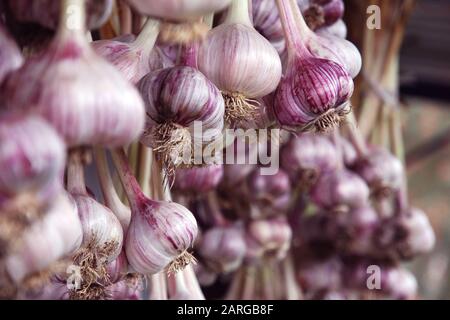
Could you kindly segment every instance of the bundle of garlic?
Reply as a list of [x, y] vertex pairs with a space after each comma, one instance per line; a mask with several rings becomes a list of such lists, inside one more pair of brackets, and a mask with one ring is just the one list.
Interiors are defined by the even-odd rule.
[[[353, 131], [340, 125], [352, 118], [350, 102], [362, 59], [356, 46], [346, 40], [343, 0], [84, 0], [2, 1], [5, 6], [0, 21], [0, 299], [96, 299], [107, 300], [228, 298], [233, 299], [364, 299], [370, 296], [362, 277], [368, 265], [380, 265], [383, 289], [375, 294], [378, 298], [412, 299], [417, 289], [415, 279], [400, 263], [432, 250], [436, 238], [425, 213], [411, 205], [407, 196], [405, 169], [400, 159], [386, 149], [363, 140], [355, 124]], [[19, 40], [13, 26], [41, 27], [52, 41], [42, 52], [29, 52], [27, 38], [40, 42], [37, 33]]]

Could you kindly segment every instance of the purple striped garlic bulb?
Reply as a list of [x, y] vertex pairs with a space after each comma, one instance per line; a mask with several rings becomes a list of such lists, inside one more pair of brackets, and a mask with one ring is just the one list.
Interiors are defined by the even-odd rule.
[[354, 169], [367, 183], [371, 189], [372, 193], [377, 196], [384, 197], [388, 196], [400, 190], [405, 180], [405, 171], [402, 162], [397, 158], [386, 150], [381, 148], [372, 148], [365, 157], [357, 162]]
[[[34, 22], [50, 29], [57, 29], [59, 24], [61, 10], [63, 1], [61, 0], [8, 0], [8, 6], [16, 19], [22, 22]], [[86, 0], [87, 20], [87, 25], [90, 30], [99, 28], [107, 21], [113, 10], [113, 0]]]
[[215, 165], [211, 165], [197, 167], [187, 168], [178, 168], [175, 173], [173, 188], [176, 192], [185, 193], [193, 193], [195, 194], [208, 192], [215, 189], [222, 179], [224, 170], [223, 165], [219, 164]]
[[342, 39], [346, 39], [348, 31], [345, 22], [341, 19], [331, 25], [323, 27], [315, 31], [320, 36], [329, 35], [337, 37]]
[[99, 40], [92, 43], [93, 48], [99, 55], [103, 57], [115, 66], [131, 83], [135, 84], [142, 78], [151, 71], [151, 59], [152, 51], [158, 35], [159, 29], [159, 22], [150, 18], [149, 18], [138, 37], [133, 42], [125, 42], [114, 39], [108, 40]]
[[248, 1], [233, 0], [225, 21], [210, 31], [201, 46], [199, 53], [199, 68], [222, 92], [225, 99], [226, 109], [226, 120], [232, 124], [252, 117], [259, 105], [255, 99], [268, 95], [276, 89], [281, 77], [281, 61], [277, 52], [270, 42], [257, 32], [253, 26], [249, 16]]
[[315, 30], [321, 27], [331, 25], [343, 17], [344, 13], [344, 4], [343, 0], [311, 0], [308, 9], [302, 11], [305, 17], [305, 19], [309, 27], [313, 30]]
[[334, 171], [328, 172], [320, 176], [318, 180], [311, 190], [311, 198], [315, 204], [322, 208], [338, 212], [347, 212], [351, 209], [355, 208], [359, 208], [367, 204], [369, 200], [369, 188], [365, 182], [356, 174], [346, 169], [340, 169]]
[[123, 240], [123, 230], [119, 221], [111, 210], [98, 202], [88, 194], [84, 179], [83, 162], [81, 151], [72, 151], [69, 159], [67, 179], [68, 183], [67, 188], [76, 203], [83, 231], [83, 241], [82, 246], [73, 256], [74, 264], [80, 267], [82, 279], [81, 287], [72, 289], [70, 295], [72, 299], [100, 298], [105, 295], [104, 291], [99, 289], [97, 283], [106, 284], [110, 283], [107, 266], [117, 258], [121, 252]]
[[77, 207], [74, 201], [66, 194], [62, 192], [48, 210], [44, 218], [31, 226], [21, 237], [18, 247], [5, 258], [5, 263], [8, 274], [13, 281], [18, 284], [27, 276], [33, 273], [45, 270], [58, 260], [72, 253], [80, 247], [83, 237], [82, 228], [78, 214]]
[[246, 244], [243, 232], [239, 226], [219, 226], [207, 230], [201, 237], [199, 242], [196, 246], [197, 250], [207, 266], [216, 272], [225, 273], [231, 272], [237, 269], [241, 265], [246, 253]]
[[308, 28], [294, 0], [277, 0], [278, 5], [287, 43], [288, 53], [288, 58], [286, 72], [275, 94], [274, 113], [279, 123], [283, 126], [305, 130], [315, 129], [320, 132], [331, 130], [340, 124], [344, 116], [349, 110], [349, 99], [353, 93], [354, 85], [351, 77], [343, 66], [333, 61], [317, 57], [308, 50], [306, 43], [305, 33], [311, 32]]
[[[69, 146], [90, 145], [117, 146], [126, 145], [138, 138], [142, 132], [144, 121], [144, 108], [142, 100], [138, 92], [114, 67], [97, 56], [86, 39], [84, 24], [84, 0], [63, 0], [63, 6], [68, 10], [62, 10], [62, 17], [57, 34], [47, 50], [29, 59], [22, 68], [10, 75], [4, 86], [5, 103], [7, 108], [21, 110], [29, 110], [41, 115], [54, 126]], [[72, 10], [78, 10], [81, 14], [71, 15]]]
[[169, 172], [173, 174], [173, 169], [181, 165], [204, 164], [203, 156], [194, 158], [194, 151], [198, 149], [202, 150], [203, 146], [222, 136], [224, 109], [224, 102], [219, 90], [200, 72], [196, 68], [196, 51], [195, 46], [185, 48], [183, 59], [186, 65], [154, 71], [143, 77], [137, 86], [143, 97], [146, 108], [146, 120], [145, 131], [141, 138], [142, 143], [154, 149], [162, 160]]
[[135, 272], [146, 274], [156, 274], [166, 269], [170, 273], [184, 269], [194, 258], [186, 251], [192, 247], [197, 235], [197, 224], [193, 215], [188, 209], [177, 203], [166, 201], [155, 201], [146, 197], [140, 188], [136, 179], [131, 173], [124, 150], [114, 150], [113, 159], [117, 169], [131, 207], [132, 215], [125, 242], [126, 255], [131, 268]]
[[7, 250], [17, 235], [46, 212], [46, 208], [64, 188], [62, 179], [66, 160], [66, 148], [64, 143], [53, 128], [44, 120], [38, 116], [4, 112], [0, 116], [0, 175], [0, 257]]
[[262, 175], [258, 166], [247, 179], [248, 191], [248, 196], [251, 204], [257, 208], [259, 213], [264, 217], [283, 214], [287, 210], [291, 199], [291, 186], [288, 174], [281, 169], [279, 169], [274, 175]]
[[0, 21], [0, 44], [1, 42], [0, 51], [0, 85], [7, 75], [11, 72], [19, 68], [23, 63], [23, 58], [20, 50], [17, 45], [7, 32], [7, 31]]
[[337, 169], [339, 162], [339, 155], [337, 150], [333, 143], [323, 135], [312, 133], [305, 133], [298, 136], [292, 137], [287, 144], [282, 147], [281, 154], [281, 166], [289, 175], [292, 182], [302, 188], [308, 189], [318, 178], [323, 173]]
[[37, 192], [42, 188], [51, 184], [56, 180], [61, 179], [65, 165], [66, 157], [66, 148], [64, 143], [53, 128], [44, 120], [38, 116], [4, 112], [0, 116], [0, 167], [9, 169], [0, 171], [0, 192], [5, 194], [16, 195], [23, 192]]

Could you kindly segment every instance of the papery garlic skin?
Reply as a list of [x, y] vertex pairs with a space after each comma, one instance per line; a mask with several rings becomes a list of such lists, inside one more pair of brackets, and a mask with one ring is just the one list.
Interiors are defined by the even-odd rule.
[[23, 241], [16, 250], [5, 259], [6, 268], [10, 277], [14, 282], [18, 283], [31, 273], [43, 270], [59, 259], [75, 251], [81, 245], [83, 237], [82, 228], [75, 202], [66, 194], [61, 194], [56, 200], [42, 220], [31, 226], [22, 236]]
[[125, 245], [127, 258], [133, 270], [140, 273], [147, 274], [154, 274], [160, 272], [170, 265], [173, 261], [187, 250], [192, 247], [197, 236], [197, 223], [192, 213], [186, 208], [174, 202], [153, 202], [144, 204], [140, 207], [141, 212], [135, 212], [133, 216], [129, 227]]
[[[51, 29], [56, 29], [58, 26], [62, 0], [9, 0], [8, 5], [16, 19], [22, 22], [34, 22], [38, 23], [44, 27]], [[113, 0], [86, 0], [87, 22], [88, 29], [98, 29], [107, 21], [113, 10]]]
[[0, 167], [3, 168], [0, 173], [0, 193], [9, 194], [13, 196], [23, 192], [41, 192], [41, 189], [47, 188], [51, 185], [62, 184], [62, 173], [65, 167], [66, 155], [66, 148], [64, 143], [55, 130], [44, 120], [38, 116], [30, 115], [24, 115], [16, 113], [2, 113], [0, 116]]
[[138, 11], [142, 14], [173, 20], [190, 20], [198, 18], [207, 14], [219, 11], [227, 7], [232, 0], [154, 0], [150, 1], [146, 0], [125, 0], [129, 3]]
[[1, 22], [0, 23], [0, 44], [1, 42], [0, 51], [0, 85], [7, 75], [9, 73], [19, 68], [23, 63], [23, 57], [17, 45], [14, 41], [9, 35]]
[[[220, 90], [232, 93], [238, 93], [250, 98], [257, 98], [262, 97], [274, 91], [279, 83], [281, 76], [281, 62], [276, 51], [272, 45], [251, 26], [243, 24], [229, 24], [225, 23], [211, 30], [199, 51], [199, 68]], [[227, 60], [227, 64], [222, 62]]]
[[138, 138], [142, 131], [144, 122], [144, 108], [142, 100], [137, 91], [114, 67], [97, 56], [86, 41], [83, 34], [73, 33], [64, 29], [56, 37], [48, 49], [44, 52], [27, 60], [23, 67], [11, 74], [5, 84], [3, 93], [6, 107], [10, 109], [23, 110], [29, 110], [42, 116], [54, 126], [70, 147], [82, 145], [96, 144], [110, 147], [128, 144]]
[[111, 210], [101, 204], [94, 199], [88, 196], [73, 194], [73, 197], [76, 203], [83, 230], [83, 246], [91, 246], [94, 244], [96, 248], [102, 248], [110, 244], [112, 245], [112, 251], [108, 253], [108, 262], [111, 262], [118, 257], [121, 251], [123, 239], [123, 230], [118, 220]]
[[[147, 75], [139, 82], [137, 86], [143, 97], [146, 107], [147, 115], [146, 119], [145, 132], [141, 138], [141, 142], [148, 146], [157, 147], [155, 144], [154, 131], [158, 125], [165, 124], [172, 124], [184, 129], [189, 132], [190, 138], [193, 145], [201, 146], [221, 136], [224, 123], [223, 119], [224, 113], [224, 101], [219, 91], [204, 75], [194, 68], [186, 66], [180, 67], [181, 66], [155, 71]], [[202, 134], [194, 131], [196, 120], [201, 126], [202, 130]]]

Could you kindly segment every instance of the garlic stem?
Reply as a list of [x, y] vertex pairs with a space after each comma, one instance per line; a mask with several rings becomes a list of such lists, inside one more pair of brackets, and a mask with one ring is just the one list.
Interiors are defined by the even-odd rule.
[[74, 35], [80, 35], [84, 36], [86, 33], [86, 0], [62, 0], [62, 3], [60, 15], [60, 20], [58, 28], [58, 36], [62, 36], [64, 34], [69, 33], [73, 36]]
[[208, 207], [211, 213], [211, 216], [215, 226], [226, 226], [228, 223], [226, 219], [223, 216], [221, 212], [220, 206], [218, 202], [216, 194], [214, 192], [210, 192], [207, 197], [207, 201]]
[[199, 44], [197, 42], [193, 42], [183, 46], [180, 58], [179, 64], [183, 66], [188, 66], [197, 69], [198, 67], [197, 61], [198, 53], [198, 48]]
[[120, 179], [130, 204], [132, 208], [132, 215], [139, 210], [141, 203], [147, 199], [141, 189], [136, 178], [134, 176], [131, 171], [129, 163], [124, 151], [121, 147], [112, 151], [112, 156], [116, 169], [119, 174]]
[[276, 0], [278, 6], [279, 14], [286, 40], [287, 44], [288, 52], [290, 55], [295, 53], [310, 54], [304, 43], [309, 36], [311, 32], [306, 23], [295, 0]]
[[229, 10], [225, 20], [224, 22], [225, 24], [227, 23], [231, 24], [238, 23], [246, 25], [253, 27], [253, 25], [250, 19], [249, 12], [249, 0], [232, 0], [232, 2], [228, 10]]
[[80, 151], [72, 151], [69, 157], [69, 160], [67, 172], [67, 189], [71, 194], [82, 195], [88, 195], [85, 182], [84, 171]]
[[159, 32], [160, 21], [150, 18], [148, 18], [141, 31], [135, 40], [132, 46], [141, 48], [144, 56], [148, 56], [153, 49], [157, 39]]
[[118, 219], [125, 231], [129, 225], [130, 216], [124, 213], [128, 212], [127, 208], [120, 199], [120, 198], [115, 187], [108, 167], [105, 150], [97, 147], [94, 150], [94, 155], [97, 172], [100, 184], [101, 190], [106, 206], [111, 209]]

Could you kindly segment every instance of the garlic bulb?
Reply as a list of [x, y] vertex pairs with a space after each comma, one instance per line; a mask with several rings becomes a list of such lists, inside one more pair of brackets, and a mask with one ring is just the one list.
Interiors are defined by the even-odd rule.
[[424, 254], [430, 252], [433, 248], [436, 242], [436, 238], [427, 215], [421, 210], [416, 208], [412, 208], [394, 218], [397, 232], [396, 240], [398, 241], [395, 245], [400, 256], [407, 259], [420, 254]]
[[194, 20], [210, 13], [216, 12], [221, 10], [228, 6], [231, 0], [154, 0], [150, 1], [146, 0], [125, 0], [128, 2], [137, 10], [142, 14], [177, 21]]
[[132, 215], [126, 238], [125, 248], [128, 261], [134, 271], [145, 274], [155, 274], [167, 268], [169, 273], [181, 270], [192, 261], [192, 257], [187, 251], [193, 244], [197, 235], [197, 223], [192, 213], [186, 208], [174, 202], [154, 201], [147, 198], [142, 192], [128, 165], [126, 157], [122, 149], [113, 152], [113, 159], [119, 174], [132, 210]]
[[241, 264], [244, 258], [246, 251], [246, 245], [242, 230], [236, 226], [226, 226], [224, 227], [215, 227], [203, 233], [200, 241], [196, 247], [201, 257], [205, 259], [205, 263], [212, 269], [218, 272], [225, 273], [231, 272], [237, 269]]
[[365, 157], [357, 162], [354, 169], [367, 183], [371, 189], [372, 193], [376, 196], [385, 197], [394, 193], [401, 188], [405, 180], [405, 174], [402, 162], [397, 158], [386, 150], [379, 148], [372, 148]]
[[82, 227], [77, 212], [77, 208], [73, 200], [69, 199], [68, 195], [64, 194], [60, 194], [52, 205], [43, 219], [32, 226], [22, 237], [22, 241], [17, 249], [7, 257], [5, 259], [6, 268], [9, 275], [15, 283], [19, 283], [29, 274], [43, 270], [59, 259], [72, 253], [81, 245], [82, 239]]
[[209, 165], [207, 166], [196, 167], [188, 168], [179, 168], [176, 170], [173, 187], [175, 191], [182, 193], [191, 193], [195, 194], [204, 193], [213, 190], [220, 182], [223, 176], [223, 165]]
[[259, 213], [264, 216], [278, 215], [281, 214], [287, 210], [291, 199], [291, 186], [289, 176], [281, 168], [273, 175], [261, 175], [260, 168], [256, 168], [251, 175], [247, 178], [248, 192], [248, 196], [251, 203], [259, 209]]
[[[44, 27], [51, 29], [55, 29], [58, 27], [63, 0], [56, 0], [9, 0], [8, 5], [11, 11], [14, 15], [16, 19], [22, 22], [34, 22], [38, 23]], [[113, 0], [86, 0], [87, 20], [88, 29], [98, 29], [107, 21], [112, 12], [113, 6]]]
[[343, 0], [311, 0], [308, 8], [302, 12], [309, 27], [313, 30], [315, 30], [323, 26], [327, 26], [331, 25], [343, 17], [344, 11], [344, 4]]
[[200, 72], [195, 68], [196, 62], [196, 48], [186, 48], [186, 54], [191, 57], [185, 57], [184, 60], [189, 61], [188, 65], [158, 70], [150, 73], [142, 79], [137, 86], [143, 97], [147, 113], [145, 131], [140, 141], [155, 150], [171, 173], [174, 167], [181, 165], [202, 164], [204, 159], [194, 159], [193, 151], [221, 136], [223, 128], [224, 102], [219, 90]]
[[269, 257], [273, 257], [280, 260], [284, 258], [289, 250], [292, 237], [292, 231], [285, 218], [283, 216], [265, 220], [255, 220], [250, 222], [246, 230], [246, 242], [247, 248], [246, 257], [246, 261], [252, 263], [264, 256]]
[[121, 253], [118, 255], [116, 259], [111, 262], [107, 265], [107, 270], [108, 278], [111, 283], [116, 283], [123, 280], [124, 278], [128, 273], [128, 260], [127, 260], [125, 251], [122, 249]]
[[61, 176], [65, 166], [66, 156], [65, 145], [54, 129], [45, 121], [40, 117], [32, 115], [28, 116], [16, 113], [7, 113], [3, 112], [0, 116], [0, 167], [9, 169], [0, 171], [0, 192], [15, 195], [19, 193], [26, 192], [32, 193], [37, 192], [42, 188], [53, 183], [57, 180], [62, 184]]
[[290, 175], [291, 181], [301, 187], [309, 188], [317, 179], [321, 173], [332, 171], [336, 169], [339, 163], [339, 156], [336, 148], [324, 135], [309, 133], [305, 133], [295, 137], [292, 137], [286, 145], [282, 147], [281, 154], [281, 167]]
[[353, 93], [354, 85], [349, 73], [339, 64], [330, 60], [319, 58], [313, 55], [306, 46], [302, 30], [309, 30], [294, 0], [277, 0], [288, 46], [288, 57], [286, 73], [279, 86], [275, 95], [274, 112], [278, 122], [283, 126], [291, 127], [303, 130], [327, 131], [339, 125], [344, 116], [349, 110], [349, 99]]
[[103, 285], [110, 283], [107, 266], [118, 257], [122, 249], [123, 235], [123, 230], [118, 220], [111, 210], [104, 206], [88, 195], [85, 184], [81, 152], [77, 151], [72, 151], [69, 160], [68, 172], [67, 176], [68, 186], [67, 188], [73, 197], [76, 203], [83, 231], [83, 246], [73, 256], [73, 261], [75, 265], [79, 266], [81, 274], [81, 287], [70, 290], [70, 299], [103, 299], [106, 295]]
[[311, 197], [314, 202], [321, 207], [339, 212], [346, 212], [352, 208], [358, 208], [363, 206], [368, 203], [369, 197], [369, 189], [366, 183], [357, 175], [345, 169], [342, 169], [326, 173], [320, 177], [314, 186], [311, 191]]
[[9, 35], [1, 22], [0, 23], [0, 44], [1, 42], [0, 51], [0, 85], [7, 75], [9, 73], [19, 68], [23, 63], [23, 58], [21, 53], [17, 45], [14, 41]]
[[117, 258], [121, 250], [123, 238], [123, 230], [118, 220], [111, 210], [98, 202], [89, 195], [86, 189], [84, 178], [83, 166], [80, 152], [73, 151], [70, 156], [68, 170], [68, 190], [77, 204], [78, 212], [83, 228], [83, 246], [87, 248], [94, 248], [93, 250], [105, 251], [103, 253], [106, 258], [106, 262], [110, 262]]
[[341, 19], [332, 24], [333, 25], [323, 27], [315, 31], [320, 36], [329, 35], [344, 39], [347, 37], [347, 33], [348, 31], [345, 22]]
[[231, 123], [251, 117], [259, 105], [254, 99], [267, 95], [275, 90], [281, 78], [281, 62], [277, 52], [269, 42], [255, 30], [250, 20], [248, 8], [248, 1], [233, 0], [232, 4], [224, 23], [211, 30], [206, 39], [202, 44], [199, 53], [199, 70], [205, 74], [223, 93], [226, 105], [226, 120]]
[[144, 124], [144, 109], [141, 97], [137, 91], [115, 68], [98, 57], [93, 51], [86, 39], [84, 29], [84, 0], [63, 0], [64, 8], [76, 8], [81, 13], [72, 16], [69, 10], [62, 10], [63, 16], [56, 36], [48, 49], [44, 52], [27, 60], [24, 66], [10, 76], [5, 84], [4, 93], [6, 107], [13, 109], [27, 109], [39, 114], [49, 121], [65, 139], [66, 143], [70, 146], [93, 144], [109, 146], [117, 146], [130, 143], [140, 135]]
[[129, 43], [116, 40], [100, 40], [92, 43], [94, 50], [114, 65], [131, 83], [135, 84], [143, 77], [151, 71], [150, 59], [152, 50], [158, 36], [159, 22], [150, 18], [146, 23], [138, 37], [133, 41]]

